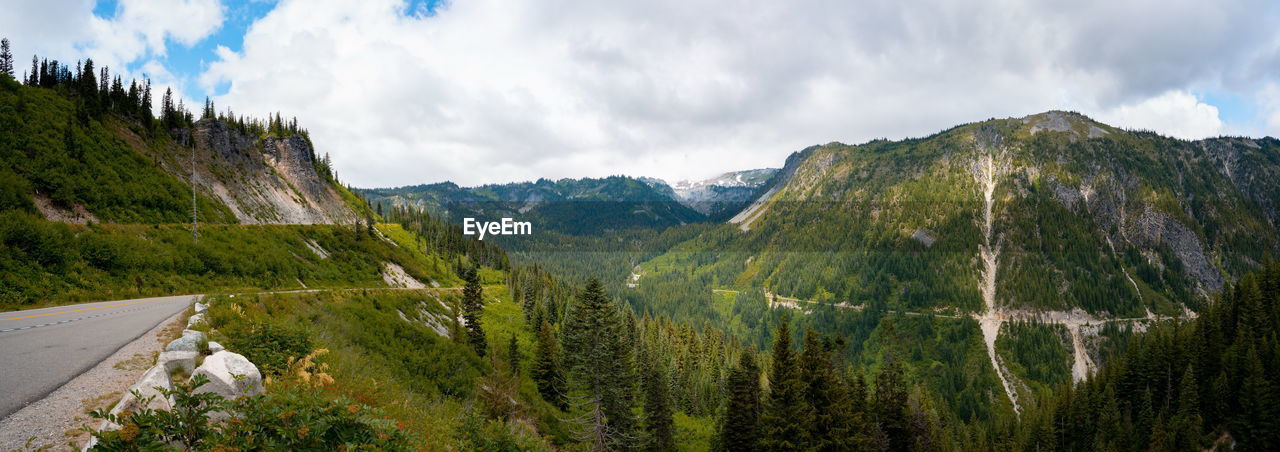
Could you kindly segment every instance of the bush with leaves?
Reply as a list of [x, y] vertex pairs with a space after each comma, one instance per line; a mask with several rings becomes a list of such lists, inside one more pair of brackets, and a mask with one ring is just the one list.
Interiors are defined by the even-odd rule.
[[[139, 398], [144, 408], [117, 416], [98, 409], [90, 415], [120, 425], [120, 429], [112, 431], [90, 431], [98, 441], [93, 450], [112, 451], [204, 450], [222, 451], [239, 450], [371, 450], [395, 451], [414, 449], [414, 439], [386, 417], [382, 410], [366, 406], [344, 397], [330, 399], [322, 392], [304, 384], [276, 386], [272, 393], [229, 401], [215, 393], [194, 393], [195, 389], [208, 382], [204, 375], [198, 375], [189, 383], [178, 383], [173, 390], [161, 389], [161, 394], [173, 401], [174, 410], [152, 410], [144, 407], [152, 398]], [[230, 412], [234, 417], [219, 423], [210, 417], [215, 412]]]
[[90, 413], [91, 417], [108, 421], [120, 426], [120, 430], [100, 432], [89, 430], [98, 440], [93, 450], [116, 451], [153, 450], [168, 450], [176, 443], [189, 450], [198, 449], [213, 430], [209, 421], [209, 414], [227, 408], [228, 402], [221, 396], [215, 393], [197, 393], [193, 391], [209, 381], [206, 375], [197, 375], [189, 382], [178, 382], [173, 389], [159, 388], [161, 395], [173, 401], [173, 410], [153, 410], [146, 408], [155, 396], [143, 398], [136, 390], [132, 392], [143, 407], [137, 411], [115, 415], [103, 410], [96, 410]]
[[546, 444], [539, 440], [538, 436], [529, 426], [517, 421], [498, 421], [488, 420], [475, 410], [468, 410], [463, 416], [454, 437], [458, 444], [459, 449], [481, 452], [534, 451], [550, 450]]
[[394, 451], [414, 449], [409, 435], [398, 428], [394, 421], [387, 419], [382, 410], [366, 406], [344, 397], [329, 400], [320, 392], [301, 386], [284, 387], [262, 397], [243, 398], [234, 405], [239, 417], [226, 421], [222, 426], [213, 450], [372, 450]]
[[301, 359], [312, 351], [312, 343], [307, 332], [300, 329], [287, 327], [268, 322], [252, 323], [245, 331], [228, 333], [228, 348], [238, 351], [259, 368], [264, 376], [281, 375], [288, 369], [291, 360]]

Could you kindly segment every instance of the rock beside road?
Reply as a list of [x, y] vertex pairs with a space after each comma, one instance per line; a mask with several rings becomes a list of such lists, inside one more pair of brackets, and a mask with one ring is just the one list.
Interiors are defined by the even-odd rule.
[[263, 382], [261, 374], [255, 365], [241, 355], [224, 350], [213, 354], [205, 358], [204, 362], [192, 373], [192, 378], [203, 375], [210, 379], [208, 383], [196, 389], [197, 393], [214, 392], [229, 400], [233, 400], [239, 397], [257, 395], [263, 392]]
[[202, 332], [191, 330], [184, 330], [183, 336], [171, 342], [166, 346], [165, 351], [170, 352], [178, 351], [195, 352], [199, 352], [201, 343], [205, 341], [206, 335]]

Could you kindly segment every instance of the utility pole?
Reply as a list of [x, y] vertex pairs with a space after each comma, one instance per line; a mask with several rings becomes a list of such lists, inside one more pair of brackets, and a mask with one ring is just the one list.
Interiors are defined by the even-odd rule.
[[197, 188], [196, 181], [196, 158], [195, 147], [191, 145], [191, 173], [190, 182], [192, 189], [192, 225], [193, 241], [198, 241], [198, 233], [197, 226], [198, 222], [197, 201], [197, 197], [196, 192]]

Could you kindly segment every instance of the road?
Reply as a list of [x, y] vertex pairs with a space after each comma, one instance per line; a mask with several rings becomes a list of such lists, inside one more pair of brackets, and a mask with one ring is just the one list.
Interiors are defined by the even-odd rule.
[[0, 313], [0, 419], [7, 417], [27, 404], [37, 401], [106, 358], [122, 347], [190, 305], [199, 296], [188, 295], [90, 303]]

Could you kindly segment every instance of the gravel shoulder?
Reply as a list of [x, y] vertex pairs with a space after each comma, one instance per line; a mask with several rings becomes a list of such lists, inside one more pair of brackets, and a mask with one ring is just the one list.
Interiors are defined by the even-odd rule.
[[87, 441], [88, 435], [80, 427], [98, 423], [88, 416], [88, 412], [95, 409], [109, 409], [152, 365], [166, 343], [181, 334], [188, 313], [185, 309], [165, 320], [149, 331], [121, 348], [109, 357], [57, 389], [41, 400], [25, 407], [0, 421], [0, 451], [36, 449], [43, 447], [56, 450], [78, 447]]

